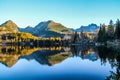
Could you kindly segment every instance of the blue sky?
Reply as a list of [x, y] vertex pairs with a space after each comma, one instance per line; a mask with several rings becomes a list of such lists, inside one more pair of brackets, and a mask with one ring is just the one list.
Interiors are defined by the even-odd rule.
[[34, 26], [38, 24], [38, 23], [42, 21], [53, 20], [66, 26], [66, 27], [73, 28], [78, 28], [82, 25], [87, 25], [91, 23], [95, 23], [99, 25], [100, 23], [104, 23], [108, 24], [110, 19], [111, 19], [114, 21], [119, 18], [120, 20], [120, 0], [0, 0], [0, 24], [8, 20], [12, 20], [20, 27], [25, 27], [29, 25]]

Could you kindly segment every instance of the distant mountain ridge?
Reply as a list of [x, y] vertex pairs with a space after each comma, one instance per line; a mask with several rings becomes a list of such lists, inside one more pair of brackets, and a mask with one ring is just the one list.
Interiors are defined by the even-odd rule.
[[34, 28], [30, 26], [25, 27], [27, 28], [19, 28], [19, 31], [25, 32], [29, 32], [29, 33], [33, 31]]
[[37, 25], [34, 27], [28, 26], [25, 28], [20, 28], [11, 20], [9, 20], [4, 23], [0, 25], [0, 34], [12, 33], [25, 32], [30, 33], [35, 36], [40, 37], [60, 37], [65, 33], [73, 33], [71, 32], [73, 31], [68, 28], [59, 23], [57, 23], [51, 20], [43, 22], [41, 22]]
[[0, 25], [0, 34], [10, 33], [25, 32], [30, 33], [35, 36], [40, 37], [63, 37], [63, 34], [71, 34], [71, 33], [76, 31], [79, 32], [83, 31], [86, 32], [97, 32], [95, 31], [99, 29], [99, 25], [98, 27], [97, 25], [92, 23], [92, 24], [87, 25], [89, 26], [81, 26], [81, 27], [77, 29], [72, 29], [71, 27], [71, 29], [66, 27], [59, 23], [57, 23], [51, 20], [46, 21], [42, 22], [41, 22], [34, 27], [28, 26], [25, 28], [20, 28], [11, 20], [9, 20], [4, 23]]
[[61, 33], [70, 33], [73, 31], [59, 23], [57, 23], [51, 20], [48, 21], [42, 22], [41, 22], [37, 25], [35, 27], [31, 27], [21, 28], [23, 29], [19, 28], [19, 31], [24, 32], [28, 32], [36, 36], [43, 37], [54, 37], [61, 36]]
[[92, 24], [87, 25], [89, 26], [82, 26], [74, 31], [81, 32], [81, 31], [88, 32], [96, 32], [97, 29], [99, 29], [99, 26], [95, 25], [97, 24], [92, 23]]

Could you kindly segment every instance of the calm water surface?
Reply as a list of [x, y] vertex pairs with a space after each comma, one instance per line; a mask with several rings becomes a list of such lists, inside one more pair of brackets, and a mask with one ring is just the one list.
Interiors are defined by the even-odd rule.
[[113, 77], [111, 76], [119, 77], [119, 70], [120, 72], [119, 65], [119, 56], [114, 50], [106, 48], [107, 47], [97, 47], [99, 48], [91, 47], [82, 47], [78, 46], [68, 47], [62, 47], [36, 48], [31, 48], [13, 47], [10, 46], [6, 47], [0, 47], [1, 51], [0, 56], [0, 80], [103, 80], [107, 79], [108, 76], [110, 80]]

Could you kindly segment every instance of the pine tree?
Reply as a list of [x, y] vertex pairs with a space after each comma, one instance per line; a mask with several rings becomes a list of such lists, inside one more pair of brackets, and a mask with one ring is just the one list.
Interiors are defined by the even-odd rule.
[[110, 20], [108, 27], [108, 37], [110, 40], [113, 39], [114, 35], [114, 25], [112, 20]]
[[103, 25], [102, 26], [102, 38], [103, 40], [101, 41], [106, 42], [107, 41], [107, 37], [106, 28], [105, 27], [107, 26]]
[[77, 32], [75, 32], [74, 37], [73, 43], [78, 43], [80, 39], [79, 40], [79, 36]]
[[83, 29], [80, 34], [82, 40], [84, 40], [85, 36], [83, 32]]
[[98, 42], [103, 42], [104, 44], [107, 40], [107, 36], [106, 32], [105, 25], [100, 25], [100, 29], [98, 35]]
[[116, 26], [115, 33], [115, 37], [116, 39], [120, 39], [120, 23], [119, 18], [116, 22]]
[[100, 42], [101, 42], [102, 38], [101, 40], [102, 32], [101, 25], [98, 33], [98, 37], [97, 41]]

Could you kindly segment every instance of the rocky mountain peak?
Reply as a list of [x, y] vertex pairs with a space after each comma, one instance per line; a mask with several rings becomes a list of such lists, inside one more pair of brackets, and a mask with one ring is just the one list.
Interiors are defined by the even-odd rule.
[[9, 20], [7, 21], [1, 25], [0, 26], [0, 30], [5, 32], [5, 31], [9, 33], [10, 32], [18, 32], [18, 26], [11, 20]]

